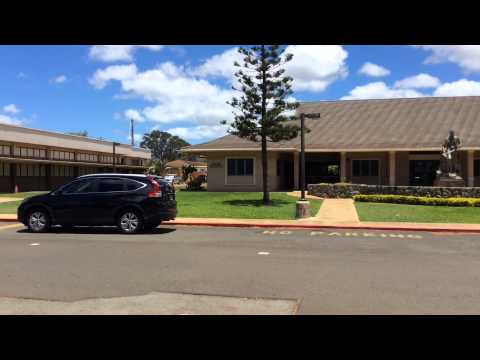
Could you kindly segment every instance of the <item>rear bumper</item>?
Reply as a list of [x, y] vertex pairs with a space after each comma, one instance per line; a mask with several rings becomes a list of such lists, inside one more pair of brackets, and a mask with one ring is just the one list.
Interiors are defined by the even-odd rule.
[[175, 208], [173, 209], [163, 210], [160, 212], [158, 212], [150, 214], [145, 214], [144, 217], [145, 222], [159, 222], [163, 221], [174, 220], [176, 217], [177, 213], [177, 209]]
[[150, 206], [145, 207], [144, 218], [145, 222], [156, 222], [172, 220], [176, 219], [177, 213], [177, 208], [175, 199], [166, 201], [152, 202]]

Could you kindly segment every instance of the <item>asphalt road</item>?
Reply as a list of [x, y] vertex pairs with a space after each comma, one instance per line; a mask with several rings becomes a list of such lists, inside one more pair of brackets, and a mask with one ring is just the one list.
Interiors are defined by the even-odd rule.
[[147, 234], [123, 235], [110, 228], [79, 228], [67, 233], [61, 230], [47, 234], [34, 234], [26, 232], [23, 228], [0, 222], [0, 298], [37, 299], [69, 302], [90, 299], [142, 296], [154, 293], [199, 294], [239, 298], [293, 300], [299, 303], [296, 311], [302, 314], [480, 314], [480, 236], [469, 234], [445, 234], [344, 230], [340, 231], [280, 230], [192, 227], [161, 227]]

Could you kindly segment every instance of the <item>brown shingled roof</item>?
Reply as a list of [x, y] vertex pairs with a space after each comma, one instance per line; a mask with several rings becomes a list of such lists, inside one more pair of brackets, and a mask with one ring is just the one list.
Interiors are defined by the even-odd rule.
[[[362, 100], [325, 101], [301, 103], [297, 112], [321, 112], [321, 119], [305, 121], [311, 132], [306, 134], [306, 148], [324, 151], [333, 150], [418, 149], [439, 149], [451, 129], [461, 138], [463, 148], [480, 148], [480, 96], [467, 96], [463, 97], [438, 97]], [[259, 149], [261, 145], [232, 135], [228, 135], [221, 138], [202, 144], [186, 147], [184, 150]], [[270, 149], [293, 148], [299, 149], [301, 141], [297, 138], [289, 141], [268, 144]]]

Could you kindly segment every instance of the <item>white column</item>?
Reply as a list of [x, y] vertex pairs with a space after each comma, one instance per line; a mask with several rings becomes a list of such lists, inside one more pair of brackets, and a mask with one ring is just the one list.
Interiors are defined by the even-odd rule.
[[469, 187], [473, 187], [474, 185], [474, 151], [472, 150], [468, 150], [467, 155], [467, 184]]
[[294, 165], [293, 163], [294, 171], [294, 189], [296, 190], [300, 189], [299, 178], [300, 160], [299, 152], [295, 151], [293, 154], [294, 160]]
[[347, 177], [346, 168], [347, 170], [346, 161], [346, 152], [341, 152], [340, 157], [340, 181], [343, 182], [347, 182]]
[[389, 185], [391, 186], [395, 186], [396, 181], [396, 152], [394, 151], [390, 151], [389, 154]]

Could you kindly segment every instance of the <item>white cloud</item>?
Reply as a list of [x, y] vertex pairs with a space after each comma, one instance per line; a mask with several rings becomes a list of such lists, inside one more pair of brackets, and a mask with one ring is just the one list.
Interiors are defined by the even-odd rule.
[[367, 76], [376, 77], [381, 77], [389, 75], [391, 73], [390, 70], [386, 69], [386, 68], [376, 64], [369, 62], [365, 62], [361, 68], [360, 67], [359, 73]]
[[[284, 52], [293, 54], [292, 60], [285, 65], [286, 74], [293, 77], [293, 90], [324, 91], [330, 84], [339, 79], [344, 78], [348, 75], [348, 71], [345, 61], [349, 54], [341, 46], [333, 45], [289, 45]], [[234, 74], [239, 68], [234, 66], [235, 61], [243, 64], [243, 55], [239, 54], [236, 48], [231, 48], [220, 54], [215, 55], [208, 59], [201, 65], [189, 71], [191, 75], [203, 77], [212, 76], [221, 76], [234, 83]]]
[[60, 75], [51, 80], [51, 82], [58, 84], [61, 84], [66, 82], [67, 81], [67, 77], [64, 75]]
[[24, 122], [25, 121], [14, 117], [13, 117], [6, 115], [4, 115], [0, 114], [0, 123], [14, 125], [22, 125]]
[[135, 64], [131, 64], [127, 65], [113, 65], [106, 68], [97, 70], [94, 74], [89, 80], [89, 83], [98, 89], [101, 89], [106, 86], [107, 83], [112, 80], [123, 81], [129, 78], [135, 77], [137, 73], [137, 68]]
[[18, 108], [17, 108], [15, 104], [8, 104], [10, 105], [6, 105], [3, 107], [3, 111], [6, 113], [15, 114], [20, 112], [21, 110]]
[[240, 69], [234, 65], [235, 60], [241, 65], [243, 57], [238, 51], [238, 46], [227, 50], [220, 54], [215, 55], [208, 59], [201, 65], [191, 70], [190, 74], [202, 77], [213, 76], [221, 76], [228, 79], [232, 80], [235, 72]]
[[323, 91], [332, 83], [339, 79], [345, 78], [348, 74], [348, 69], [345, 61], [348, 56], [348, 52], [344, 50], [342, 46], [334, 45], [291, 45], [286, 48], [286, 53], [293, 53], [293, 59], [285, 65], [287, 71], [286, 74], [293, 77], [293, 89], [299, 91], [313, 91], [318, 92]]
[[221, 137], [227, 134], [227, 126], [220, 125], [210, 126], [205, 125], [201, 125], [190, 128], [184, 127], [171, 128], [165, 131], [184, 139], [188, 141], [200, 141], [215, 138]]
[[[141, 140], [142, 140], [143, 136], [142, 134], [134, 134], [134, 142], [137, 146], [138, 144]], [[128, 142], [130, 143], [131, 139], [131, 135], [129, 134], [127, 137]]]
[[421, 97], [425, 95], [413, 89], [395, 89], [388, 86], [383, 82], [374, 82], [364, 85], [355, 87], [348, 95], [341, 98], [343, 100], [366, 99], [374, 99], [397, 98], [404, 98]]
[[23, 79], [27, 77], [27, 76], [24, 72], [20, 72], [17, 74], [17, 78], [19, 79]]
[[130, 120], [132, 119], [137, 122], [142, 122], [145, 120], [144, 118], [138, 110], [133, 109], [129, 109], [124, 112], [124, 114], [126, 119]]
[[434, 92], [434, 96], [476, 96], [480, 95], [480, 82], [465, 79], [461, 79], [456, 81], [448, 83], [445, 83], [438, 87]]
[[148, 120], [160, 123], [169, 123], [182, 121], [194, 123], [198, 125], [218, 125], [221, 120], [228, 120], [231, 116], [232, 108], [225, 102], [231, 99], [234, 91], [223, 89], [205, 80], [194, 77], [183, 69], [170, 62], [166, 62], [159, 65], [155, 68], [139, 73], [135, 65], [120, 65], [112, 66], [96, 71], [90, 82], [95, 88], [102, 88], [110, 81], [119, 81], [124, 92], [142, 97], [154, 105], [145, 108], [141, 113]]
[[417, 75], [405, 78], [401, 80], [395, 82], [394, 87], [397, 88], [407, 89], [410, 88], [434, 88], [439, 87], [441, 83], [439, 79], [426, 73], [422, 73]]
[[425, 59], [424, 64], [435, 64], [451, 62], [456, 64], [466, 72], [480, 72], [480, 45], [415, 45], [414, 47], [422, 49], [431, 53], [431, 55]]
[[97, 45], [91, 47], [89, 51], [89, 55], [90, 59], [106, 62], [125, 61], [132, 61], [135, 50], [139, 48], [144, 48], [148, 49], [152, 51], [159, 51], [164, 47], [160, 45]]

